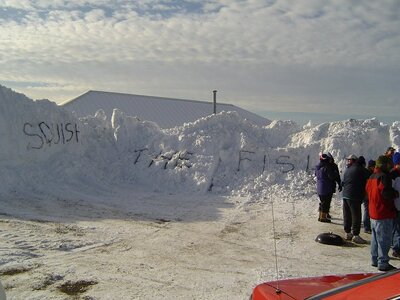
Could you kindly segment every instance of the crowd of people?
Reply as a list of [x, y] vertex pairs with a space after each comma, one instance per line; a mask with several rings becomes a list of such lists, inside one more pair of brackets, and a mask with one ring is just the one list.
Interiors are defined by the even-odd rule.
[[389, 263], [389, 252], [392, 247], [392, 256], [400, 259], [400, 200], [399, 196], [400, 188], [400, 153], [390, 146], [386, 152], [375, 160], [370, 160], [366, 163], [365, 157], [352, 154], [346, 157], [346, 168], [341, 179], [338, 166], [329, 152], [320, 154], [320, 161], [314, 170], [317, 180], [317, 192], [320, 200], [318, 221], [327, 223], [331, 223], [330, 209], [332, 198], [337, 189], [342, 192], [343, 204], [343, 223], [346, 240], [359, 244], [368, 243], [360, 235], [362, 225], [366, 234], [371, 234], [371, 264], [380, 271], [388, 271], [397, 269]]

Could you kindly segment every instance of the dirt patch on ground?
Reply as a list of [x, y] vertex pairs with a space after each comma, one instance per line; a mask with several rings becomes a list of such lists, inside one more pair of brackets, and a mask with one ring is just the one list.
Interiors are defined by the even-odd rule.
[[98, 282], [91, 280], [79, 280], [79, 281], [72, 282], [74, 281], [68, 281], [57, 287], [60, 291], [71, 296], [86, 292], [89, 288], [89, 287], [98, 283]]
[[10, 276], [23, 273], [28, 272], [34, 268], [32, 267], [19, 266], [15, 267], [10, 267], [0, 271], [0, 275], [6, 275]]

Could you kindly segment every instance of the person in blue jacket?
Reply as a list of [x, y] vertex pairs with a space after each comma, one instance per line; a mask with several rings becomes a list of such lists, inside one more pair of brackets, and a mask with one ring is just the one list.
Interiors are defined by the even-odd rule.
[[[323, 222], [330, 223], [331, 221], [328, 217], [327, 218], [329, 211], [333, 194], [336, 189], [336, 180], [338, 175], [336, 169], [332, 163], [330, 157], [324, 153], [320, 153], [320, 160], [319, 164], [315, 168], [315, 175], [317, 178], [317, 193], [319, 197], [320, 201], [319, 206], [319, 214], [318, 221]], [[341, 186], [339, 184], [339, 191], [341, 190]]]

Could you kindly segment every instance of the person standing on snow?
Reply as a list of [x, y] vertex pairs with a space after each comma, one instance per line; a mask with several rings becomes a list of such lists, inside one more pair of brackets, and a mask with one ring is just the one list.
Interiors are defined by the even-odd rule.
[[318, 221], [328, 223], [332, 222], [327, 216], [329, 211], [332, 198], [334, 192], [336, 188], [336, 181], [335, 183], [336, 176], [334, 166], [330, 163], [330, 159], [327, 154], [321, 152], [320, 157], [320, 163], [316, 166], [315, 175], [317, 178], [317, 193], [319, 197], [320, 201], [319, 206], [319, 216]]
[[343, 214], [345, 237], [346, 240], [351, 240], [355, 243], [360, 244], [364, 244], [367, 242], [359, 236], [361, 227], [361, 205], [365, 196], [366, 175], [364, 171], [364, 167], [357, 162], [358, 158], [353, 154], [346, 158], [347, 162], [346, 163], [347, 168], [344, 174], [342, 183], [343, 189]]
[[[368, 224], [369, 219], [369, 215], [370, 214], [366, 213], [366, 209], [368, 209], [368, 200], [367, 193], [365, 193], [364, 196], [362, 205], [363, 203], [364, 208], [362, 216], [362, 222], [364, 226], [364, 232], [370, 234], [371, 232], [371, 228], [370, 221]], [[367, 164], [364, 156], [360, 155], [358, 158], [357, 162], [363, 167], [365, 182], [366, 183], [368, 178], [372, 175], [373, 171], [372, 173], [368, 168], [367, 170]]]
[[[393, 235], [393, 249], [392, 256], [397, 257], [395, 258], [400, 258], [400, 198], [398, 197], [394, 199], [394, 203], [397, 210], [397, 213], [394, 226]], [[390, 178], [392, 178], [392, 186], [396, 191], [400, 193], [400, 152], [395, 152], [392, 159], [394, 166], [390, 172]]]
[[[333, 157], [331, 153], [329, 151], [327, 154], [329, 158], [329, 162], [332, 166], [334, 170], [334, 181], [337, 183], [338, 187], [338, 191], [341, 192], [342, 190], [342, 188], [340, 174], [338, 166], [335, 162]], [[331, 217], [329, 213], [330, 207], [329, 208], [327, 216], [330, 220], [331, 218]], [[334, 194], [336, 191], [336, 185], [333, 192]]]
[[[370, 234], [371, 234], [371, 224], [369, 214], [369, 205], [367, 193], [365, 197], [364, 196], [363, 206], [364, 204], [363, 216], [363, 220], [362, 220], [364, 227], [364, 232]], [[367, 171], [368, 177], [367, 179], [371, 176], [374, 170], [375, 166], [375, 160], [370, 159], [368, 162]]]
[[388, 271], [397, 269], [389, 263], [390, 258], [388, 254], [391, 246], [393, 233], [393, 227], [396, 216], [396, 210], [394, 202], [395, 198], [399, 197], [399, 192], [392, 187], [392, 182], [389, 174], [389, 170], [391, 163], [387, 156], [381, 155], [376, 161], [376, 167], [373, 173], [367, 181], [366, 187], [366, 191], [368, 195], [369, 203], [369, 211], [371, 222], [372, 235], [371, 240], [371, 254], [372, 266], [377, 267], [379, 271]]

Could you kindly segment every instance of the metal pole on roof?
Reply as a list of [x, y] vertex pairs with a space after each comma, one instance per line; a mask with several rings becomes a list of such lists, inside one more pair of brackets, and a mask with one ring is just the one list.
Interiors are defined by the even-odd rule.
[[213, 104], [214, 102], [213, 114], [216, 114], [216, 96], [217, 90], [213, 90]]

